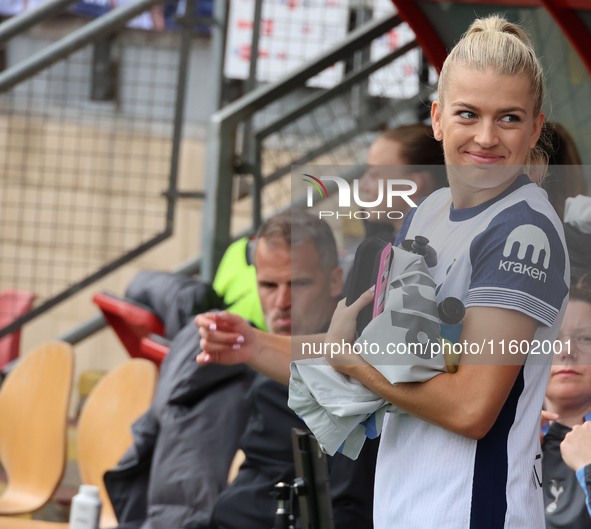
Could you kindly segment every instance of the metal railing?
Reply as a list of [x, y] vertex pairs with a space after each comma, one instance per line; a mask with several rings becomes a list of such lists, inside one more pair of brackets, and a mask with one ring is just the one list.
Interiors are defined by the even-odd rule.
[[[269, 200], [264, 193], [278, 184], [284, 184], [292, 164], [310, 163], [328, 154], [336, 156], [340, 148], [348, 151], [342, 160], [359, 162], [376, 131], [392, 121], [399, 112], [414, 110], [432, 89], [424, 84], [417, 93], [399, 100], [369, 91], [372, 76], [384, 70], [395, 61], [404, 59], [417, 45], [411, 41], [372, 62], [369, 58], [369, 46], [402, 23], [400, 18], [394, 15], [370, 21], [354, 31], [341, 43], [277, 82], [257, 88], [214, 114], [211, 120], [207, 154], [205, 195], [203, 258], [192, 259], [176, 268], [172, 272], [192, 274], [200, 270], [203, 279], [211, 279], [223, 252], [234, 237], [230, 233], [232, 207], [245, 201], [232, 202], [232, 188], [235, 174], [250, 174], [252, 179], [251, 194], [245, 200], [251, 202], [253, 225], [239, 235], [252, 234], [260, 222], [261, 217], [303, 201], [291, 195], [277, 203]], [[175, 198], [196, 193], [181, 193], [176, 188], [176, 175], [178, 168], [178, 150], [181, 134], [185, 78], [179, 65], [177, 80], [173, 125], [170, 129], [171, 152], [168, 188], [163, 194], [167, 204], [165, 229], [147, 242], [120, 257], [58, 295], [46, 301], [26, 318], [0, 331], [0, 337], [42, 312], [42, 308], [51, 306], [171, 235]], [[24, 76], [29, 76], [42, 65], [53, 63], [81, 48], [102, 37], [137, 13], [137, 7], [123, 15], [120, 8], [110, 13], [111, 21], [94, 21], [67, 37], [65, 42], [56, 43], [0, 75], [0, 88], [10, 86], [19, 87]], [[305, 89], [307, 81], [339, 61], [347, 61], [355, 66], [338, 85], [328, 90]], [[106, 326], [102, 315], [97, 315], [58, 337], [71, 343], [76, 343]], [[250, 149], [237, 152], [236, 129], [245, 122], [247, 131], [252, 130]], [[328, 110], [336, 120], [329, 135], [325, 129], [320, 135], [316, 113]], [[178, 64], [186, 64], [188, 49], [189, 32], [185, 31]], [[216, 3], [218, 29], [224, 26], [224, 1]], [[213, 54], [222, 68], [223, 45], [213, 46]], [[281, 154], [282, 163], [276, 163], [277, 143], [289, 144]], [[135, 0], [134, 5], [153, 5], [154, 0]], [[293, 132], [302, 122], [305, 132]], [[346, 178], [359, 176], [355, 171], [350, 171]], [[285, 102], [296, 97], [297, 104]], [[299, 102], [302, 92], [307, 95]], [[338, 116], [337, 107], [344, 115]]]
[[[259, 225], [261, 218], [287, 205], [292, 200], [287, 179], [291, 166], [317, 162], [324, 156], [343, 148], [355, 151], [355, 155], [336, 156], [336, 163], [362, 164], [368, 146], [378, 130], [388, 124], [403, 110], [418, 108], [433, 90], [427, 83], [421, 84], [417, 92], [398, 100], [383, 96], [370, 94], [368, 88], [372, 77], [396, 61], [404, 58], [418, 46], [414, 40], [371, 62], [365, 49], [403, 22], [396, 14], [375, 20], [371, 20], [349, 34], [343, 42], [322, 54], [314, 61], [299, 68], [290, 75], [274, 83], [257, 88], [238, 100], [215, 113], [212, 118], [207, 151], [206, 186], [208, 193], [205, 202], [201, 277], [211, 281], [221, 258], [231, 239], [232, 188], [234, 176], [238, 173], [251, 175], [252, 180], [250, 196], [254, 230]], [[345, 59], [357, 65], [337, 85], [328, 90], [314, 90], [307, 98], [287, 110], [278, 107], [291, 97], [300, 98], [307, 81], [334, 64]], [[254, 145], [251, 152], [237, 153], [236, 130], [242, 122], [252, 122]], [[281, 201], [271, 200], [273, 186], [282, 182], [283, 188]], [[317, 112], [332, 113], [333, 120], [329, 117], [326, 127], [318, 123]], [[365, 57], [363, 61], [354, 60], [361, 54]], [[269, 197], [265, 196], [265, 189], [269, 189]]]
[[0, 26], [0, 45], [4, 45], [8, 41], [15, 36], [32, 27], [38, 23], [56, 14], [60, 13], [65, 9], [76, 2], [76, 0], [47, 0], [34, 8], [11, 18], [4, 22]]
[[[113, 39], [117, 51], [119, 92], [110, 101], [89, 101], [93, 45], [162, 0], [134, 0], [111, 11], [0, 73], [0, 151], [3, 161], [3, 176], [0, 187], [0, 281], [2, 285], [36, 292], [40, 305], [0, 330], [0, 337], [17, 330], [23, 325], [171, 236], [173, 232], [175, 204], [179, 196], [204, 194], [179, 192], [177, 188], [178, 161], [186, 96], [187, 72], [193, 32], [195, 0], [188, 1], [180, 33], [167, 38], [173, 43], [155, 53], [149, 49], [137, 47], [121, 34]], [[51, 0], [37, 9], [12, 18], [0, 26], [0, 43], [65, 8], [71, 1]], [[220, 19], [217, 27], [224, 27], [224, 21]], [[224, 36], [215, 37], [219, 43]]]

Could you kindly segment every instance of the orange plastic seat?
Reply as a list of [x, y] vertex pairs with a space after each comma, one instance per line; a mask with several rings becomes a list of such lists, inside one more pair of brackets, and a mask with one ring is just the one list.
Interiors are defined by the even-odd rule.
[[117, 527], [118, 524], [103, 481], [104, 473], [115, 466], [132, 443], [131, 425], [149, 408], [153, 398], [157, 381], [157, 369], [154, 363], [144, 359], [132, 359], [119, 366], [100, 380], [88, 398], [82, 411], [78, 426], [78, 459], [81, 478], [83, 483], [98, 486], [100, 490], [99, 494], [103, 504], [100, 527]]
[[0, 529], [64, 529], [69, 527], [69, 523], [62, 523], [50, 522], [18, 518], [0, 517]]
[[[119, 526], [105, 488], [103, 478], [105, 472], [116, 465], [132, 443], [131, 426], [148, 408], [152, 401], [157, 382], [157, 368], [152, 362], [142, 359], [132, 359], [116, 368], [100, 380], [88, 398], [82, 411], [78, 427], [78, 462], [82, 483], [99, 486], [99, 494], [103, 504], [99, 526], [103, 528], [113, 528]], [[66, 529], [70, 524], [0, 517], [0, 529]]]
[[72, 347], [63, 341], [43, 344], [26, 356], [14, 367], [0, 388], [0, 459], [8, 477], [7, 488], [0, 498], [0, 514], [6, 515], [28, 513], [40, 508], [49, 500], [59, 484], [65, 468], [66, 456], [66, 437], [69, 403], [72, 385], [74, 354]]
[[[30, 292], [22, 290], [5, 290], [0, 295], [0, 329], [4, 328], [25, 314], [29, 311], [36, 296]], [[19, 330], [0, 339], [0, 368], [2, 368], [11, 361], [17, 358], [19, 354], [21, 331]]]

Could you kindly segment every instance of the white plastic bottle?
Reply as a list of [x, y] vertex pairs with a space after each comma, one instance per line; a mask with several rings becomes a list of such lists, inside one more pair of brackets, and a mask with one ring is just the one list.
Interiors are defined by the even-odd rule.
[[69, 529], [98, 529], [102, 503], [99, 497], [99, 488], [91, 485], [80, 485], [79, 492], [72, 500], [69, 523]]

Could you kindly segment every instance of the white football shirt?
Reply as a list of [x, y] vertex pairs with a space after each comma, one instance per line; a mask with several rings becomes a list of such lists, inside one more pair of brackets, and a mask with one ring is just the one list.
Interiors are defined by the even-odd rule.
[[[376, 471], [374, 521], [375, 529], [535, 529], [545, 527], [541, 483], [541, 452], [539, 438], [540, 414], [553, 355], [543, 355], [540, 348], [538, 355], [530, 353], [493, 427], [483, 439], [476, 441], [450, 432], [408, 414], [388, 414], [381, 438]], [[449, 188], [441, 189], [424, 200], [407, 215], [397, 242], [420, 235], [427, 237], [437, 253], [438, 264], [430, 270], [437, 286], [437, 302], [451, 295], [462, 300], [467, 307], [480, 306], [501, 307], [520, 311], [535, 318], [539, 323], [535, 338], [541, 342], [556, 340], [568, 299], [569, 268], [562, 224], [549, 203], [545, 192], [532, 183], [526, 175], [520, 175], [508, 189], [497, 197], [476, 207], [458, 210], [454, 209]]]

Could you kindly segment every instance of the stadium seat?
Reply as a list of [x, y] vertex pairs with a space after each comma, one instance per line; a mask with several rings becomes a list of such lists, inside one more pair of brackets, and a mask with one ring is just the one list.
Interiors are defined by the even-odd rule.
[[[36, 296], [30, 292], [22, 290], [6, 290], [0, 293], [0, 329], [4, 328], [25, 314], [29, 311]], [[18, 357], [19, 353], [21, 331], [19, 330], [0, 339], [0, 369], [10, 362]]]
[[[78, 463], [82, 483], [99, 487], [99, 495], [103, 503], [99, 528], [105, 529], [118, 527], [118, 523], [104, 485], [103, 476], [106, 471], [115, 466], [132, 443], [131, 426], [150, 406], [157, 385], [157, 370], [153, 363], [143, 359], [132, 359], [116, 368], [100, 380], [88, 398], [82, 411], [78, 425]], [[70, 524], [0, 517], [0, 529], [66, 529]]]
[[81, 414], [78, 426], [78, 457], [81, 480], [85, 484], [98, 486], [100, 490], [100, 497], [103, 503], [100, 528], [117, 527], [118, 524], [103, 481], [104, 472], [115, 466], [132, 443], [131, 425], [148, 409], [152, 401], [157, 382], [157, 370], [154, 364], [144, 359], [132, 359], [116, 368], [100, 380], [88, 398]]
[[147, 337], [143, 337], [140, 341], [140, 346], [145, 358], [150, 359], [158, 365], [160, 364], [169, 352], [171, 341], [161, 336], [155, 334], [151, 334]]
[[96, 293], [93, 300], [99, 307], [108, 323], [117, 335], [132, 358], [144, 358], [150, 360], [159, 366], [164, 356], [161, 351], [156, 354], [141, 344], [142, 339], [152, 334], [163, 336], [165, 331], [164, 326], [160, 319], [147, 307], [127, 298], [123, 298], [110, 293]]
[[39, 509], [50, 499], [60, 482], [64, 471], [66, 458], [66, 438], [68, 413], [74, 366], [74, 351], [68, 343], [54, 342], [42, 345], [22, 358], [7, 377], [0, 389], [0, 458], [8, 479], [7, 488], [0, 498], [0, 514], [7, 515], [28, 513]]
[[59, 523], [25, 519], [18, 518], [0, 517], [0, 529], [65, 529], [69, 527], [69, 523]]

